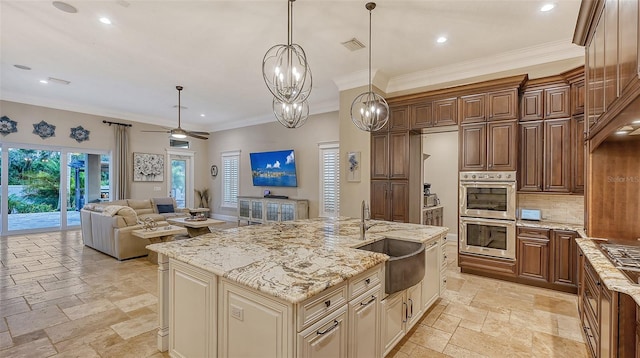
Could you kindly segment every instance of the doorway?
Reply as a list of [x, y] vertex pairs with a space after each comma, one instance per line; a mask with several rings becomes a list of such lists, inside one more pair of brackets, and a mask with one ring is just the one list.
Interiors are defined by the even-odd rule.
[[169, 180], [168, 186], [169, 192], [169, 196], [173, 197], [176, 201], [178, 208], [187, 208], [194, 207], [194, 171], [193, 164], [194, 152], [188, 151], [167, 150], [170, 165], [169, 166], [169, 170], [170, 172], [168, 176]]

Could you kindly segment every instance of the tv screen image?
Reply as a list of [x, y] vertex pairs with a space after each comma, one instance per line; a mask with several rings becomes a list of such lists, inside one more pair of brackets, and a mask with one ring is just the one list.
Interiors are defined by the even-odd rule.
[[253, 185], [258, 186], [291, 187], [297, 187], [296, 167], [294, 150], [283, 150], [279, 151], [250, 153], [250, 157]]

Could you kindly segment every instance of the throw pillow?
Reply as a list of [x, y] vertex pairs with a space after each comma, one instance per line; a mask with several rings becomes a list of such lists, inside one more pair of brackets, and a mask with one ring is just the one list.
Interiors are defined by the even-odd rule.
[[158, 209], [158, 213], [162, 214], [163, 213], [173, 213], [175, 212], [173, 204], [158, 204], [157, 207]]

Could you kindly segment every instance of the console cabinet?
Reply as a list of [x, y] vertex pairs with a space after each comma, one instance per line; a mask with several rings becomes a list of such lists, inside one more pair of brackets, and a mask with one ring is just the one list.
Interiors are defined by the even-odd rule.
[[301, 219], [307, 219], [309, 207], [308, 200], [298, 199], [284, 199], [244, 196], [238, 196], [238, 221], [245, 220], [249, 223], [259, 223], [272, 222], [291, 221]]

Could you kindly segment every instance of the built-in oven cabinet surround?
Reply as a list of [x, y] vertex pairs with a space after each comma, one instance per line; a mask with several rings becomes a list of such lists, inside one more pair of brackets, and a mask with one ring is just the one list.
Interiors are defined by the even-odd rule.
[[462, 253], [467, 253], [512, 259], [516, 259], [516, 226], [515, 221], [465, 217], [460, 217], [459, 238], [459, 251]]
[[515, 172], [460, 172], [459, 203], [460, 207], [459, 210], [460, 216], [512, 220], [516, 220], [516, 187]]

